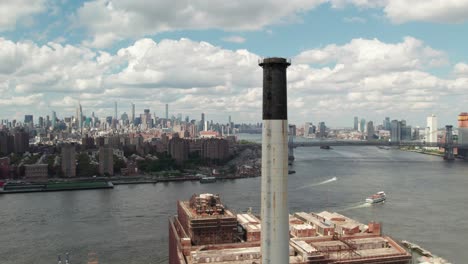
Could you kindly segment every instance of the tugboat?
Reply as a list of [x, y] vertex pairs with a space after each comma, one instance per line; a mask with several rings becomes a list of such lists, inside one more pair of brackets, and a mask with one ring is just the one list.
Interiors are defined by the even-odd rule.
[[374, 194], [370, 196], [371, 197], [366, 198], [366, 203], [370, 203], [371, 204], [383, 202], [386, 200], [386, 194], [382, 191], [381, 191]]

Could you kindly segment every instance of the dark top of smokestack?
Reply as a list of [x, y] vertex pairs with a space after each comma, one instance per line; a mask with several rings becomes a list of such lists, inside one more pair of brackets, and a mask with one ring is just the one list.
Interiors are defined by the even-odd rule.
[[263, 120], [287, 120], [287, 91], [286, 72], [286, 68], [291, 64], [290, 60], [283, 58], [273, 57], [259, 60], [259, 64], [263, 69]]

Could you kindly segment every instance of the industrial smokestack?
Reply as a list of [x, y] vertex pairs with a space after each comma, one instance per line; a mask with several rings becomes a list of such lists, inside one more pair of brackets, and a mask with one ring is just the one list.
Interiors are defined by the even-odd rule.
[[258, 63], [263, 69], [263, 118], [262, 141], [262, 154], [261, 217], [261, 242], [262, 264], [282, 264], [289, 263], [289, 222], [288, 197], [287, 189], [288, 185], [287, 179], [288, 173], [288, 148], [287, 93], [286, 68], [290, 65], [290, 61], [283, 58], [267, 58], [262, 60]]

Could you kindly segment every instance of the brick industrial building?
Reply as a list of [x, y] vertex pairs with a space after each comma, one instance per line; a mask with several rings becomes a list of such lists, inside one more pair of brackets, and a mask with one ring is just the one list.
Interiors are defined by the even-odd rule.
[[[177, 216], [171, 217], [169, 221], [169, 264], [190, 264], [201, 263], [224, 264], [244, 264], [261, 263], [260, 241], [261, 237], [261, 220], [251, 213], [236, 214], [226, 208], [221, 202], [219, 195], [208, 194], [192, 195], [190, 201], [177, 201]], [[411, 264], [411, 256], [397, 243], [389, 237], [381, 234], [381, 227], [379, 223], [372, 222], [366, 225], [337, 213], [324, 212], [318, 213], [311, 213], [299, 212], [289, 216], [290, 237], [289, 246], [289, 263], [332, 264], [365, 264], [369, 263], [390, 264]]]

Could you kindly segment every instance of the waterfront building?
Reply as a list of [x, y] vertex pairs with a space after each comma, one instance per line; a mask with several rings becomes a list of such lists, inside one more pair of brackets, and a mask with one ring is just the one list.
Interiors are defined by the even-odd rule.
[[354, 119], [354, 130], [357, 131], [359, 130], [359, 120], [357, 116], [355, 116]]
[[373, 121], [369, 121], [367, 124], [367, 138], [368, 140], [372, 140], [374, 139], [375, 129], [373, 123]]
[[303, 136], [307, 138], [308, 137], [309, 137], [315, 133], [314, 129], [313, 131], [313, 126], [312, 122], [306, 122], [304, 126], [304, 129]]
[[[198, 195], [193, 195], [189, 201], [177, 201], [177, 215], [169, 218], [169, 264], [191, 264], [200, 263], [223, 264], [243, 264], [260, 263], [262, 256], [260, 244], [261, 236], [261, 220], [251, 212], [236, 214], [226, 208], [218, 195], [206, 193]], [[289, 216], [289, 264], [316, 264], [320, 263], [339, 264], [361, 264], [382, 263], [405, 264], [411, 263], [411, 255], [390, 237], [382, 234], [380, 223], [371, 222], [365, 225], [338, 213], [324, 211], [320, 213], [297, 212]]]
[[366, 121], [364, 118], [360, 120], [360, 124], [359, 129], [360, 132], [365, 133], [366, 129], [365, 131]]
[[113, 149], [114, 148], [105, 146], [99, 148], [99, 171], [100, 175], [106, 175], [112, 176], [114, 175], [113, 164]]
[[68, 143], [61, 146], [61, 166], [62, 172], [64, 177], [75, 177], [76, 175], [76, 155], [75, 144], [73, 143]]
[[437, 125], [438, 127], [437, 118], [433, 113], [432, 115], [427, 117], [427, 127], [428, 129], [426, 135], [426, 142], [431, 143], [437, 143], [438, 135], [437, 130], [438, 132]]
[[383, 122], [383, 129], [389, 131], [391, 130], [391, 124], [390, 119], [389, 117], [385, 117], [385, 120]]
[[391, 128], [390, 133], [391, 141], [393, 142], [397, 142], [401, 141], [401, 133], [400, 122], [397, 120], [392, 120], [391, 123]]
[[326, 137], [326, 127], [325, 122], [320, 122], [319, 125], [319, 137], [322, 138]]
[[[468, 113], [464, 112], [463, 112], [458, 115], [458, 143], [461, 144], [468, 144]], [[463, 158], [468, 158], [468, 149], [459, 148], [458, 151], [458, 155], [465, 157]]]
[[39, 181], [47, 181], [48, 177], [48, 165], [46, 164], [31, 164], [29, 165], [24, 165], [25, 169], [25, 176], [26, 180], [38, 182]]
[[10, 176], [10, 158], [8, 157], [1, 157], [0, 160], [0, 178], [9, 178]]
[[420, 139], [420, 135], [419, 131], [420, 133], [420, 129], [421, 128], [417, 127], [415, 129], [414, 127], [413, 134], [413, 140], [418, 140]]

